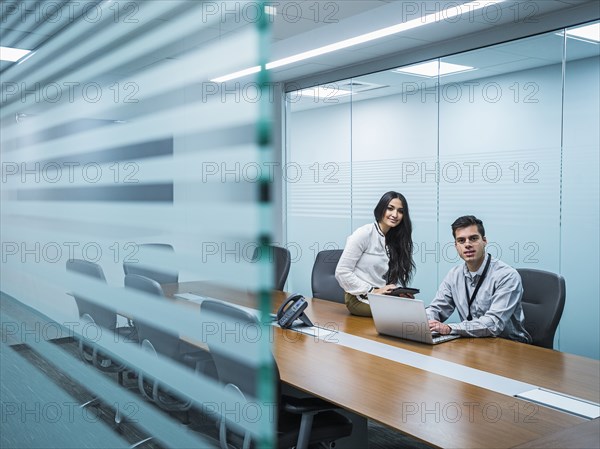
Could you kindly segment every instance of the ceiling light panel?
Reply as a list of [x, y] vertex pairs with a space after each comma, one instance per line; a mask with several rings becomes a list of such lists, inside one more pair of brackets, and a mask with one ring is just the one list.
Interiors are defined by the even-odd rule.
[[16, 48], [8, 47], [4, 47], [0, 46], [0, 60], [4, 61], [15, 62], [19, 60], [31, 52], [31, 50], [20, 49]]
[[407, 67], [399, 68], [391, 70], [396, 73], [409, 74], [424, 77], [432, 77], [443, 76], [458, 73], [474, 70], [476, 69], [474, 67], [448, 63], [446, 62], [439, 62], [437, 60], [424, 63], [412, 65]]
[[600, 41], [600, 22], [594, 24], [566, 30], [566, 33], [568, 37], [576, 38], [587, 41], [599, 43]]

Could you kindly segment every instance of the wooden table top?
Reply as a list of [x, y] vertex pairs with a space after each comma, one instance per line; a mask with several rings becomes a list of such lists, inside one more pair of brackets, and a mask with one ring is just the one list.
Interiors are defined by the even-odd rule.
[[[435, 446], [484, 448], [513, 447], [539, 440], [542, 447], [546, 447], [543, 438], [564, 432], [588, 420], [404, 364], [389, 360], [361, 351], [276, 327], [273, 352], [283, 381], [298, 389], [332, 402], [346, 409], [394, 428]], [[342, 304], [316, 299], [308, 299], [310, 305], [305, 312], [317, 326], [333, 329], [418, 353], [546, 388], [594, 402], [600, 402], [600, 363], [595, 360], [497, 338], [463, 338], [433, 346], [398, 339], [377, 334], [371, 318], [351, 316]], [[165, 293], [170, 296], [178, 292], [189, 292], [231, 301], [241, 305], [256, 307], [255, 295], [201, 282], [190, 282], [165, 287]], [[286, 298], [284, 292], [273, 292], [273, 310]]]

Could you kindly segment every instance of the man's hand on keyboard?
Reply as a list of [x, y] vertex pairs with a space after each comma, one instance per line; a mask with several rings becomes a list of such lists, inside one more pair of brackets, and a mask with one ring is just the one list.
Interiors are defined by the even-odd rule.
[[435, 332], [440, 334], [441, 335], [446, 335], [450, 334], [452, 329], [447, 325], [440, 322], [436, 320], [429, 320], [429, 327], [432, 332]]

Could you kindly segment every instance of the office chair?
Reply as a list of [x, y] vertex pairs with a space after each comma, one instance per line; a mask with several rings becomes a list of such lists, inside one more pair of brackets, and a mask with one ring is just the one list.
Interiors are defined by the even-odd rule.
[[[135, 320], [138, 332], [138, 336], [142, 349], [158, 357], [165, 357], [189, 367], [197, 373], [202, 373], [216, 378], [215, 368], [210, 354], [182, 341], [179, 336], [152, 325], [139, 316]], [[142, 395], [159, 406], [163, 410], [172, 412], [179, 411], [186, 412], [185, 422], [189, 424], [189, 417], [187, 413], [192, 405], [192, 400], [179, 398], [165, 386], [145, 373], [141, 371], [138, 374], [138, 387]], [[125, 278], [125, 287], [136, 289], [160, 297], [164, 296], [162, 288], [158, 282], [146, 277], [134, 274], [128, 274]]]
[[[117, 328], [117, 316], [116, 311], [102, 306], [86, 299], [78, 293], [73, 293], [81, 320], [88, 325], [100, 326], [99, 333], [103, 328], [116, 334], [119, 342], [137, 343], [136, 328], [127, 326]], [[82, 360], [92, 365], [99, 370], [104, 372], [117, 373], [119, 385], [124, 385], [123, 373], [128, 369], [122, 361], [116, 360], [109, 355], [102, 352], [98, 345], [86, 343], [85, 338], [81, 337], [79, 341], [79, 353]], [[78, 259], [69, 259], [66, 264], [66, 270], [85, 275], [106, 282], [102, 268], [96, 263]], [[98, 403], [98, 398], [93, 398], [80, 407], [84, 407]], [[121, 417], [117, 408], [115, 419], [117, 426], [121, 421]]]
[[562, 276], [551, 272], [533, 269], [517, 268], [518, 273], [521, 277], [523, 288], [522, 306], [525, 318], [525, 328], [532, 337], [532, 344], [546, 348], [553, 349], [554, 337], [563, 312], [566, 295], [565, 281]]
[[335, 277], [335, 271], [339, 260], [344, 250], [323, 250], [318, 253], [313, 266], [311, 281], [312, 287], [312, 293], [313, 297], [341, 303], [345, 303], [344, 298], [345, 292], [340, 286]]
[[260, 256], [265, 257], [268, 263], [274, 263], [274, 289], [282, 291], [284, 288], [289, 272], [291, 264], [291, 257], [290, 252], [288, 249], [273, 245], [268, 247], [263, 255], [260, 247], [257, 247], [254, 252], [252, 258], [253, 261], [258, 261]]
[[[352, 423], [348, 418], [334, 411], [335, 406], [318, 398], [295, 398], [282, 395], [280, 375], [275, 361], [272, 357], [273, 377], [275, 382], [278, 418], [277, 423], [276, 448], [288, 448], [305, 449], [310, 445], [321, 443], [325, 446], [352, 433]], [[246, 364], [243, 360], [231, 356], [239, 351], [239, 335], [229, 332], [211, 332], [205, 339], [213, 357], [217, 370], [219, 380], [225, 388], [237, 393], [240, 397], [242, 410], [249, 397], [257, 400], [259, 373], [257, 368]], [[201, 305], [201, 313], [219, 329], [231, 329], [233, 324], [241, 330], [259, 326], [258, 318], [244, 310], [225, 303], [206, 299]], [[219, 435], [222, 448], [236, 447], [249, 448], [252, 441], [249, 432], [242, 434], [239, 423], [229, 421], [225, 410], [225, 416], [221, 418]]]
[[130, 257], [133, 259], [137, 259], [137, 262], [130, 262], [127, 257], [123, 262], [123, 268], [125, 275], [134, 274], [146, 277], [154, 280], [160, 284], [166, 284], [177, 283], [179, 279], [177, 270], [171, 270], [167, 271], [148, 265], [144, 265], [144, 249], [155, 249], [167, 252], [174, 252], [173, 248], [170, 244], [154, 243], [150, 243], [146, 244], [140, 244], [138, 247], [139, 251]]

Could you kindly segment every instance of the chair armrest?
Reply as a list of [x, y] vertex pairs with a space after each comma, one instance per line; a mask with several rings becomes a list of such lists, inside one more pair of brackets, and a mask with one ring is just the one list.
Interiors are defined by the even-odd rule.
[[115, 333], [118, 337], [120, 342], [122, 341], [126, 343], [139, 343], [139, 340], [136, 326], [122, 326], [115, 329]]
[[339, 407], [331, 403], [319, 398], [299, 398], [288, 396], [282, 396], [282, 406], [285, 410], [285, 411], [297, 414], [310, 413], [318, 413], [324, 411], [339, 409]]
[[211, 354], [208, 352], [200, 350], [195, 352], [185, 353], [180, 355], [182, 362], [187, 366], [193, 369], [198, 373], [205, 373], [208, 367], [214, 366], [214, 363]]

